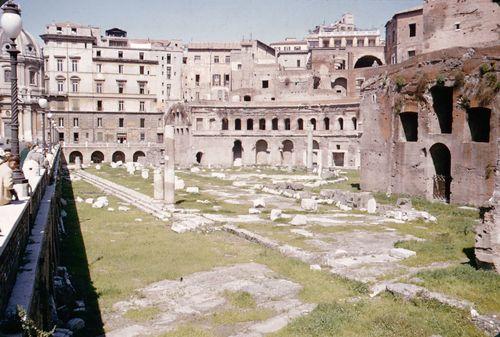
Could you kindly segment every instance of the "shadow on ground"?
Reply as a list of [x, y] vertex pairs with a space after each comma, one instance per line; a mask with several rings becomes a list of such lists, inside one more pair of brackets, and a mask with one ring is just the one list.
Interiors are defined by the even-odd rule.
[[89, 268], [90, 264], [88, 260], [81, 228], [81, 224], [75, 202], [71, 181], [65, 179], [62, 185], [62, 196], [67, 202], [66, 210], [67, 216], [64, 223], [66, 234], [62, 239], [61, 246], [61, 264], [67, 267], [77, 294], [77, 299], [81, 299], [85, 301], [86, 311], [79, 316], [85, 320], [86, 324], [85, 329], [79, 333], [79, 336], [91, 337], [104, 334], [103, 324], [98, 301], [98, 295], [91, 279]]

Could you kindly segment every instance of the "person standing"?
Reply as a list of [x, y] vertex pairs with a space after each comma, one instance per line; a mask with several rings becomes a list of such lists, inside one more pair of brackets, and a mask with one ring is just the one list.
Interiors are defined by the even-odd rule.
[[12, 200], [12, 196], [15, 200], [19, 200], [16, 192], [13, 187], [13, 170], [19, 167], [20, 163], [19, 157], [15, 156], [9, 156], [0, 166], [0, 206], [9, 204]]

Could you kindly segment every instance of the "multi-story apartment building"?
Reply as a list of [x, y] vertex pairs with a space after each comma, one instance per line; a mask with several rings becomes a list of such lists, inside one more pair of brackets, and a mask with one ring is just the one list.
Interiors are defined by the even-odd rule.
[[[41, 135], [40, 118], [36, 115], [39, 111], [38, 107], [37, 98], [41, 97], [43, 89], [42, 79], [43, 67], [43, 62], [41, 50], [33, 36], [24, 30], [22, 30], [16, 41], [18, 53], [18, 67], [17, 71], [18, 83], [19, 111], [18, 110], [19, 128], [19, 140], [22, 142], [31, 142]], [[11, 41], [0, 28], [0, 44], [1, 44], [0, 59], [0, 144], [4, 144], [3, 147], [10, 148], [9, 142], [11, 135], [10, 123], [11, 119], [11, 78], [10, 57], [7, 47]]]
[[274, 42], [270, 44], [276, 51], [278, 62], [282, 69], [306, 69], [308, 61], [309, 55], [309, 50], [307, 41], [303, 40], [298, 40], [294, 38], [288, 38], [283, 41]]
[[[143, 148], [155, 150], [162, 147], [163, 132], [160, 126], [163, 113], [171, 103], [181, 101], [181, 79], [182, 47], [178, 41], [130, 39], [125, 31], [115, 28], [106, 31], [103, 37], [99, 28], [68, 23], [55, 23], [47, 26], [45, 34], [41, 36], [46, 45], [44, 49], [45, 69], [45, 87], [56, 124], [57, 140], [63, 141], [72, 154], [70, 161], [76, 156], [87, 157], [95, 161], [118, 159], [128, 160], [145, 154]], [[124, 151], [114, 151], [118, 145]]]

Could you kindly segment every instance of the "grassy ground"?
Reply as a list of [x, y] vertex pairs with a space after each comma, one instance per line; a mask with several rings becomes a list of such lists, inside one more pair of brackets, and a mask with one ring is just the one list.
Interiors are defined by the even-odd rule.
[[[104, 209], [94, 209], [88, 204], [73, 204], [72, 199], [77, 196], [84, 198], [102, 196], [101, 192], [82, 181], [64, 184], [64, 197], [68, 200], [66, 226], [68, 234], [63, 241], [63, 263], [67, 265], [73, 277], [75, 285], [89, 307], [87, 316], [88, 336], [96, 336], [104, 331], [99, 315], [110, 313], [113, 302], [131, 297], [138, 288], [163, 279], [176, 279], [197, 271], [208, 270], [216, 266], [252, 261], [266, 265], [280, 276], [303, 285], [299, 298], [305, 302], [321, 304], [314, 312], [295, 321], [276, 336], [430, 336], [435, 333], [444, 336], [482, 336], [469, 321], [465, 313], [426, 301], [407, 302], [388, 295], [374, 299], [369, 299], [365, 285], [334, 276], [324, 271], [311, 271], [308, 265], [295, 260], [285, 258], [277, 253], [223, 232], [205, 234], [187, 233], [180, 235], [167, 230], [165, 222], [161, 222], [134, 208], [127, 212], [109, 212]], [[262, 320], [272, 314], [255, 307], [253, 299], [244, 293], [225, 293], [232, 306], [215, 313], [201, 322], [195, 322], [180, 327], [175, 331], [163, 335], [163, 337], [208, 337], [224, 335], [222, 327], [249, 320]], [[155, 307], [139, 311], [129, 311], [124, 315], [132, 322], [148, 321], [158, 313]], [[449, 276], [421, 275], [430, 287], [439, 286], [439, 280], [447, 281]], [[486, 278], [471, 283], [475, 289], [483, 291], [492, 281]], [[111, 207], [117, 208], [118, 200], [109, 196]], [[455, 227], [437, 223], [437, 228], [443, 230]], [[124, 169], [124, 177], [117, 177], [131, 184]], [[351, 303], [350, 298], [360, 298], [359, 302]], [[464, 280], [459, 282], [465, 283], [468, 277], [464, 273]], [[110, 176], [117, 182], [114, 171]], [[492, 305], [484, 302], [485, 309]], [[196, 203], [197, 209], [203, 204]], [[195, 198], [205, 199], [204, 195]]]

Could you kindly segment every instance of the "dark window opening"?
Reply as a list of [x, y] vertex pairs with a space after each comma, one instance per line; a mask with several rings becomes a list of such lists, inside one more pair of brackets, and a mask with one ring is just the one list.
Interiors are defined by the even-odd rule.
[[343, 130], [344, 129], [344, 125], [343, 120], [342, 118], [339, 118], [338, 121], [339, 130]]
[[320, 77], [316, 76], [314, 76], [313, 79], [313, 89], [318, 89], [321, 81]]
[[329, 130], [330, 128], [330, 122], [329, 118], [325, 117], [323, 121], [324, 121], [324, 128], [325, 130]]
[[452, 133], [452, 124], [453, 116], [452, 118], [453, 104], [453, 88], [444, 86], [435, 86], [431, 89], [431, 93], [433, 100], [433, 107], [438, 119], [439, 124], [441, 132], [442, 133], [448, 134]]
[[247, 130], [253, 130], [253, 119], [247, 119]]
[[312, 118], [310, 121], [311, 125], [313, 126], [313, 130], [316, 130], [316, 119]]
[[333, 157], [334, 166], [344, 167], [344, 157], [345, 156], [344, 152], [334, 152], [332, 153]]
[[444, 144], [440, 143], [436, 143], [430, 148], [430, 152], [434, 166], [435, 171], [435, 175], [433, 177], [433, 197], [436, 199], [445, 201], [450, 203], [451, 189], [451, 183], [452, 179], [451, 174], [451, 155], [449, 150]]
[[414, 23], [410, 24], [409, 25], [409, 36], [411, 37], [415, 37], [416, 35], [416, 24]]
[[467, 109], [467, 119], [470, 131], [471, 137], [472, 142], [489, 142], [490, 136], [490, 124], [491, 110], [487, 108], [480, 107], [476, 107]]
[[291, 125], [289, 117], [288, 119], [287, 117], [284, 121], [285, 126], [285, 130], [289, 130], [291, 129]]
[[354, 68], [362, 68], [375, 66], [380, 65], [382, 65], [382, 61], [376, 57], [371, 55], [367, 55], [358, 59], [355, 64]]
[[228, 124], [228, 119], [224, 118], [222, 120], [222, 130], [228, 130], [229, 122]]
[[357, 130], [357, 118], [355, 117], [352, 118], [353, 128], [355, 130]]
[[274, 118], [273, 120], [272, 118], [272, 130], [278, 130], [278, 118]]
[[262, 88], [268, 88], [269, 86], [269, 81], [267, 80], [263, 80], [262, 83]]
[[244, 97], [244, 101], [251, 101], [251, 96], [249, 95], [245, 95]]
[[199, 164], [201, 164], [202, 159], [203, 155], [203, 153], [201, 152], [197, 152], [196, 155], [196, 162]]
[[232, 148], [233, 154], [233, 162], [237, 159], [241, 159], [243, 150], [241, 141], [239, 140], [235, 140], [234, 143], [233, 150]]
[[259, 130], [265, 130], [266, 128], [266, 120], [264, 119], [259, 119]]
[[235, 119], [235, 130], [241, 130], [241, 119]]
[[406, 113], [401, 113], [400, 116], [401, 123], [406, 141], [410, 142], [414, 142], [418, 141], [418, 114], [414, 112], [404, 112]]
[[303, 130], [303, 120], [299, 118], [297, 121], [297, 129], [299, 130]]

